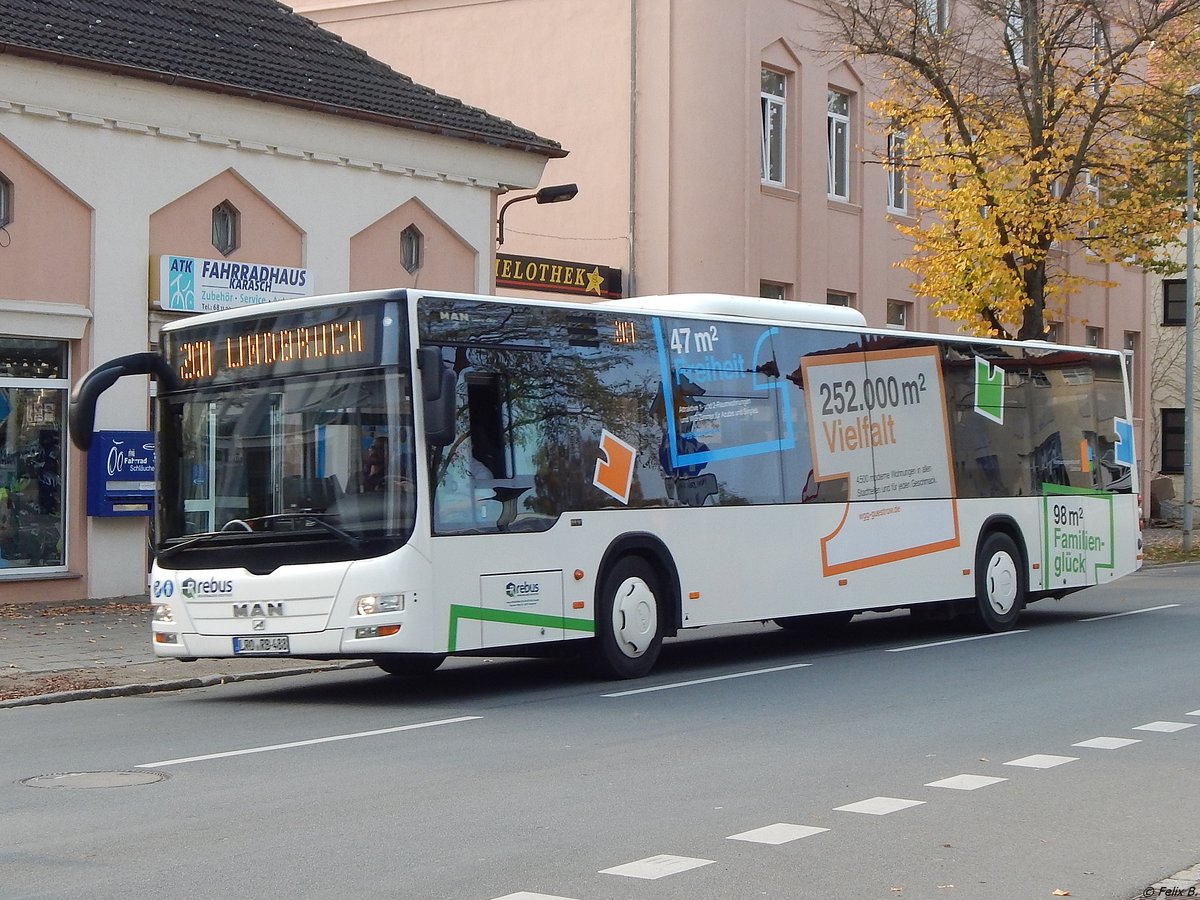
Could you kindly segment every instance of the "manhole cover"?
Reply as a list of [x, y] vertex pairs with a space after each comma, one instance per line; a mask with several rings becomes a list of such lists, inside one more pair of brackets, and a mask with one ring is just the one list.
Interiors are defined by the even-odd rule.
[[110, 772], [57, 773], [36, 776], [22, 780], [22, 784], [32, 787], [49, 788], [73, 788], [80, 789], [125, 787], [150, 784], [165, 780], [168, 776], [162, 773], [147, 771], [118, 771]]

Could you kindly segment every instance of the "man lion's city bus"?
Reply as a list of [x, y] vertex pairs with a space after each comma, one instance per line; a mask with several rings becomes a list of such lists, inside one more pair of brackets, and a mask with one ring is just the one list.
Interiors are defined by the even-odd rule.
[[859, 612], [909, 609], [918, 614], [969, 614], [985, 632], [1012, 629], [1025, 604], [1112, 580], [1141, 566], [1138, 489], [1125, 361], [1120, 352], [871, 329], [855, 310], [796, 302], [697, 294], [579, 304], [394, 290], [299, 299], [201, 315], [163, 327], [160, 352], [125, 356], [90, 371], [71, 393], [70, 426], [77, 446], [89, 443], [99, 394], [124, 374], [150, 374], [157, 378], [155, 560], [149, 581], [154, 652], [182, 659], [250, 656], [369, 659], [391, 674], [430, 671], [452, 654], [536, 652], [550, 642], [574, 642], [606, 677], [639, 677], [653, 667], [664, 638], [702, 625], [767, 620], [801, 631], [840, 624]]

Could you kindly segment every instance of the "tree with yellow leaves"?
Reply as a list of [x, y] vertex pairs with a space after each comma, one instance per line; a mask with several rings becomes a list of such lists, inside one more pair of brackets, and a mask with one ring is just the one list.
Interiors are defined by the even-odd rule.
[[1180, 228], [1178, 178], [1183, 166], [1183, 131], [1177, 115], [1182, 106], [1177, 64], [1186, 66], [1185, 44], [1194, 40], [1200, 0], [960, 0], [951, 8], [945, 0], [828, 0], [827, 15], [840, 41], [852, 51], [880, 63], [886, 91], [873, 106], [883, 129], [905, 134], [903, 164], [912, 170], [914, 222], [897, 224], [915, 242], [912, 256], [903, 264], [917, 276], [913, 289], [938, 313], [974, 333], [1030, 339], [1043, 337], [1047, 310], [1060, 313], [1068, 296], [1086, 280], [1061, 266], [1064, 253], [1080, 248], [1102, 260], [1166, 272], [1172, 266], [1165, 248], [1177, 240]]

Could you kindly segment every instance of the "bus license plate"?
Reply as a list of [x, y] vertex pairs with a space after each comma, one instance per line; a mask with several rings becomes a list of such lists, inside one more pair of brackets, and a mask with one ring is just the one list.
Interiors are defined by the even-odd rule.
[[286, 654], [290, 652], [289, 636], [247, 636], [247, 637], [233, 637], [233, 651], [235, 655], [250, 655], [254, 654], [261, 655]]

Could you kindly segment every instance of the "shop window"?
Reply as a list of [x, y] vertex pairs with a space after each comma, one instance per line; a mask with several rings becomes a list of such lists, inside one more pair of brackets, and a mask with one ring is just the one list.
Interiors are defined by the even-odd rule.
[[65, 410], [69, 381], [66, 376], [66, 343], [55, 341], [0, 337], [0, 578], [40, 570], [65, 568], [64, 503]]
[[212, 209], [212, 244], [223, 256], [227, 256], [238, 248], [240, 239], [240, 213], [227, 199]]

